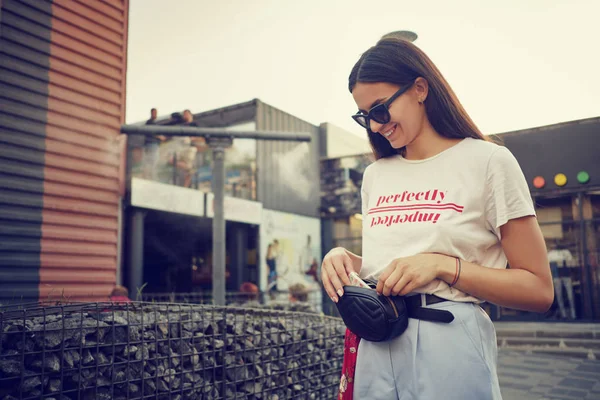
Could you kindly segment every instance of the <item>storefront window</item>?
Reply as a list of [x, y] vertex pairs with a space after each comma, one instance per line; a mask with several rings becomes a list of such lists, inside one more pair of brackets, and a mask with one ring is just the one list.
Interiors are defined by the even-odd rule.
[[[210, 192], [212, 183], [212, 152], [203, 137], [174, 137], [170, 138], [160, 137], [146, 137], [131, 135], [129, 140], [131, 175], [133, 177]], [[225, 151], [225, 166], [226, 170], [225, 195], [235, 197], [252, 200], [256, 200], [256, 139], [235, 139], [232, 146]], [[225, 128], [232, 131], [239, 130], [255, 130], [255, 122], [250, 122]]]
[[[582, 206], [579, 197], [570, 195], [551, 199], [536, 199], [536, 213], [546, 244], [550, 269], [552, 274], [555, 292], [555, 299], [551, 308], [545, 315], [523, 312], [499, 307], [495, 310], [497, 319], [535, 319], [572, 320], [589, 319], [593, 318], [595, 313], [593, 306], [598, 289], [593, 276], [598, 267], [599, 224], [592, 216], [590, 201], [594, 196], [585, 195], [581, 196]], [[583, 220], [578, 217], [581, 209]]]

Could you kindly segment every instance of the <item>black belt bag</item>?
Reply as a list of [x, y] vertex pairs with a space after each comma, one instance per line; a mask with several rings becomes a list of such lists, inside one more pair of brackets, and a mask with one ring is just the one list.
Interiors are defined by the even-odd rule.
[[[366, 280], [365, 282], [373, 289], [351, 286], [344, 286], [344, 294], [339, 299], [336, 305], [343, 320], [348, 329], [362, 339], [375, 342], [387, 341], [396, 338], [406, 330], [409, 318], [446, 323], [453, 322], [454, 316], [450, 311], [422, 307], [420, 295], [408, 296], [389, 296], [380, 295], [374, 290], [377, 283], [372, 280]], [[426, 305], [442, 302], [447, 300], [431, 295], [426, 295]]]

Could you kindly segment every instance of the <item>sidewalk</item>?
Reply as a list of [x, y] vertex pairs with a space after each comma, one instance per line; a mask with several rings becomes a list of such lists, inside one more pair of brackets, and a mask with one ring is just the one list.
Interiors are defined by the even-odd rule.
[[546, 354], [525, 354], [524, 352], [510, 351], [499, 349], [498, 373], [503, 400], [583, 400], [600, 399], [600, 361]]
[[556, 323], [550, 322], [546, 323], [536, 322], [495, 322], [499, 350], [512, 350], [529, 354], [552, 354], [564, 357], [573, 357], [594, 360], [600, 360], [600, 324], [594, 323]]
[[564, 322], [508, 322], [496, 321], [494, 323], [498, 336], [517, 336], [521, 337], [572, 338], [600, 339], [600, 323], [586, 323]]

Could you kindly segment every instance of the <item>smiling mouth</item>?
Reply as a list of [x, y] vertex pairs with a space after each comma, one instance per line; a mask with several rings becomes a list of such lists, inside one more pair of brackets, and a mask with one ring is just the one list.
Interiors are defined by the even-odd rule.
[[394, 125], [391, 129], [386, 132], [382, 133], [382, 134], [385, 138], [389, 138], [395, 130], [397, 126], [398, 125]]

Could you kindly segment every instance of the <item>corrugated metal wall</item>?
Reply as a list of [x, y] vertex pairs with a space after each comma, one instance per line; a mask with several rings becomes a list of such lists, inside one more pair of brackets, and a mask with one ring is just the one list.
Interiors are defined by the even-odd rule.
[[[38, 3], [40, 10], [35, 26], [30, 26], [30, 32], [26, 34], [22, 31], [24, 16], [33, 10], [22, 2], [3, 0], [0, 15], [0, 245], [0, 302], [38, 300], [39, 277], [45, 152], [45, 131], [49, 74], [48, 75], [51, 28], [51, 4], [43, 2]], [[33, 37], [37, 38], [35, 48], [26, 44]]]
[[[11, 234], [10, 240], [23, 244], [16, 254], [14, 249], [0, 256], [2, 271], [35, 269], [38, 262], [39, 298], [63, 296], [75, 299], [105, 299], [116, 280], [120, 162], [117, 139], [124, 114], [128, 0], [98, 1], [40, 0], [4, 0], [2, 14], [2, 73], [10, 85], [10, 91], [1, 90], [4, 114], [0, 139], [19, 147], [9, 150], [12, 175], [7, 175], [4, 167], [0, 173], [0, 186], [16, 204], [14, 214], [24, 216], [11, 219], [12, 230], [21, 234]], [[24, 277], [10, 286], [26, 285], [30, 289], [32, 278]]]
[[258, 141], [257, 146], [258, 201], [263, 202], [263, 208], [303, 215], [311, 217], [319, 217], [320, 192], [319, 173], [319, 127], [311, 124], [266, 104], [256, 99], [256, 130], [288, 132], [306, 132], [312, 134], [312, 141], [308, 143], [301, 143], [277, 141]]

